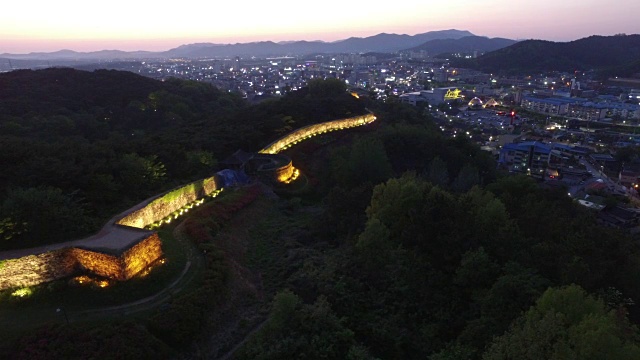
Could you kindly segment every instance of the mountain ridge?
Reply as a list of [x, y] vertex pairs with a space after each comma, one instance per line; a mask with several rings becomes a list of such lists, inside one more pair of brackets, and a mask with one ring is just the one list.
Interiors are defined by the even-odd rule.
[[594, 35], [568, 42], [556, 42], [544, 40], [525, 40], [504, 48], [487, 53], [475, 59], [454, 61], [456, 66], [474, 68], [485, 72], [522, 73], [527, 73], [543, 71], [568, 71], [613, 68], [627, 65], [640, 58], [640, 34], [606, 36]]
[[514, 44], [518, 42], [517, 40], [502, 38], [492, 38], [481, 36], [467, 36], [457, 39], [437, 39], [431, 40], [413, 48], [407, 49], [407, 51], [426, 51], [431, 55], [436, 55], [448, 53], [458, 53], [462, 52], [466, 53], [470, 53], [474, 51], [485, 52], [494, 51]]
[[449, 29], [432, 31], [413, 35], [381, 33], [366, 37], [352, 37], [331, 42], [302, 40], [296, 41], [273, 42], [268, 40], [244, 43], [234, 43], [222, 44], [202, 42], [190, 44], [184, 44], [166, 51], [155, 52], [147, 51], [137, 51], [105, 50], [86, 52], [80, 52], [66, 49], [53, 52], [34, 52], [26, 54], [12, 54], [6, 53], [0, 54], [0, 58], [15, 60], [55, 60], [60, 59], [95, 60], [102, 60], [154, 58], [190, 57], [197, 58], [239, 56], [245, 55], [256, 56], [289, 55], [302, 55], [318, 53], [367, 52], [393, 52], [417, 46], [425, 42], [436, 39], [455, 39], [467, 36], [474, 36], [471, 32], [464, 30]]

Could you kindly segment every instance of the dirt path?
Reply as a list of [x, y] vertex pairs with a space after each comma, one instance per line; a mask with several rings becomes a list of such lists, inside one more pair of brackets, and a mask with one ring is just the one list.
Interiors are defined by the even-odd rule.
[[218, 358], [218, 360], [227, 360], [231, 359], [235, 352], [243, 346], [249, 339], [252, 336], [264, 327], [265, 324], [267, 323], [268, 319], [263, 321], [263, 322], [259, 324], [253, 329], [237, 344], [234, 347], [221, 357]]
[[261, 275], [252, 270], [247, 266], [246, 253], [251, 241], [251, 228], [271, 211], [273, 205], [272, 200], [261, 197], [248, 206], [237, 213], [214, 238], [214, 244], [225, 253], [225, 260], [230, 270], [229, 293], [227, 301], [211, 313], [210, 322], [216, 324], [202, 341], [200, 348], [208, 359], [228, 359], [257, 331], [265, 324], [264, 306], [267, 300], [264, 295]]

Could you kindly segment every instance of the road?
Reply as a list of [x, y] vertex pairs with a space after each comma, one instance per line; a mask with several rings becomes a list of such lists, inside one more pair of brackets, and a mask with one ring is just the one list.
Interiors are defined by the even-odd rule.
[[602, 168], [598, 168], [590, 163], [584, 159], [580, 159], [580, 164], [584, 165], [589, 172], [593, 174], [596, 179], [601, 179], [607, 186], [611, 191], [617, 191], [626, 194], [626, 188], [623, 186], [617, 183], [617, 179], [615, 180], [608, 177], [602, 170]]

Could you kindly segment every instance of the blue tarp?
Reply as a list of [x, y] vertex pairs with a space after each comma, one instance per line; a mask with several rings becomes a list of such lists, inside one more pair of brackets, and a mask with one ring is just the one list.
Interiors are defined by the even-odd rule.
[[243, 172], [229, 169], [225, 169], [215, 173], [218, 175], [221, 182], [220, 187], [228, 187], [245, 185], [249, 183], [249, 177]]

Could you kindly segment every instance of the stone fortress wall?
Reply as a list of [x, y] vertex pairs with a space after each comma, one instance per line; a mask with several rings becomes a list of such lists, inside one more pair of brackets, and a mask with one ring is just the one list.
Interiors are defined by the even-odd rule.
[[144, 228], [167, 217], [187, 205], [212, 193], [219, 188], [217, 184], [216, 176], [197, 181], [180, 187], [150, 199], [131, 209], [118, 220], [116, 224], [138, 228]]
[[0, 262], [0, 290], [18, 287], [24, 287], [31, 286], [72, 275], [75, 271], [76, 261], [67, 249], [61, 249], [38, 254], [25, 256], [15, 259], [8, 259]]
[[358, 116], [310, 125], [301, 128], [293, 131], [287, 135], [275, 141], [260, 151], [260, 153], [271, 154], [275, 154], [299, 142], [314, 136], [332, 131], [346, 129], [364, 125], [371, 123], [377, 119], [372, 113], [364, 115]]
[[[0, 252], [0, 290], [36, 285], [74, 275], [83, 271], [99, 276], [120, 281], [129, 279], [162, 257], [161, 241], [156, 232], [143, 229], [171, 218], [178, 212], [208, 195], [220, 190], [216, 176], [188, 184], [146, 200], [111, 219], [97, 234], [85, 239], [30, 249]], [[275, 154], [304, 140], [323, 133], [369, 124], [377, 118], [372, 114], [359, 116], [311, 125], [295, 130], [259, 151], [260, 154]], [[295, 170], [290, 162], [269, 168], [265, 166], [264, 170], [274, 171], [273, 176], [279, 180], [290, 177]]]
[[185, 185], [147, 200], [116, 216], [105, 225], [99, 233], [88, 238], [63, 244], [58, 248], [54, 245], [33, 249], [32, 254], [15, 258], [8, 258], [0, 253], [0, 290], [18, 287], [32, 286], [70, 276], [82, 272], [88, 272], [98, 276], [121, 281], [129, 279], [162, 257], [161, 241], [156, 232], [143, 229], [148, 225], [166, 218], [187, 205], [217, 190], [215, 176]]

